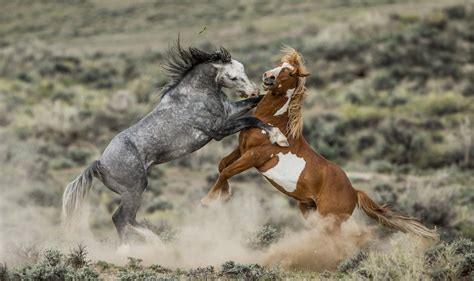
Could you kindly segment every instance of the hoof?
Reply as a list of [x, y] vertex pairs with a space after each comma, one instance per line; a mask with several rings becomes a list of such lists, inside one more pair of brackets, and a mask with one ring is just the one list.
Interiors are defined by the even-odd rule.
[[280, 129], [275, 127], [271, 130], [269, 138], [270, 138], [270, 142], [273, 144], [276, 143], [280, 146], [284, 147], [288, 147], [289, 145], [289, 143], [286, 137], [280, 130]]
[[219, 199], [224, 202], [228, 201], [228, 199], [229, 201], [232, 195], [231, 188], [229, 187], [228, 189], [224, 191], [224, 190], [221, 191]]
[[211, 196], [207, 196], [201, 199], [201, 205], [205, 206], [209, 206], [216, 200], [210, 197]]

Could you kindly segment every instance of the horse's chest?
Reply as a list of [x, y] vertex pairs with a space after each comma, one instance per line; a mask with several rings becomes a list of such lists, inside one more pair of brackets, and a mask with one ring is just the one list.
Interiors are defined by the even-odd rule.
[[306, 161], [302, 158], [290, 152], [284, 154], [280, 152], [275, 156], [278, 157], [278, 163], [264, 172], [262, 174], [275, 182], [283, 188], [288, 192], [292, 192], [296, 190], [297, 186], [298, 180], [306, 165]]

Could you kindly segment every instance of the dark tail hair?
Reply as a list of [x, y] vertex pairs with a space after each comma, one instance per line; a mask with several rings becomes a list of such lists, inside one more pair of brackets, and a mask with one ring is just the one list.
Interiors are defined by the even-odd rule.
[[63, 195], [62, 216], [62, 220], [63, 226], [68, 224], [71, 220], [80, 210], [83, 202], [89, 191], [91, 190], [93, 182], [93, 176], [100, 176], [99, 167], [100, 161], [94, 161], [74, 180], [68, 184], [65, 190]]
[[360, 190], [356, 190], [357, 194], [358, 204], [361, 209], [371, 218], [377, 220], [381, 224], [388, 227], [407, 233], [412, 233], [418, 236], [432, 239], [437, 241], [438, 237], [436, 229], [430, 229], [425, 226], [416, 219], [411, 217], [405, 216], [397, 212], [390, 209], [388, 205], [379, 205], [370, 198], [367, 194]]

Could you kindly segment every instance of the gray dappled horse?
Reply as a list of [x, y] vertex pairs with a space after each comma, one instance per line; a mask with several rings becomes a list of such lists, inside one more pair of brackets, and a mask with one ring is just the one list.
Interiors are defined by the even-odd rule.
[[[258, 127], [265, 131], [272, 142], [284, 146], [288, 146], [286, 138], [278, 129], [262, 122], [254, 117], [242, 117], [260, 101], [258, 87], [248, 79], [241, 63], [232, 59], [228, 51], [223, 48], [213, 53], [205, 52], [196, 48], [182, 49], [178, 41], [177, 45], [169, 50], [165, 68], [172, 80], [163, 88], [161, 99], [155, 108], [140, 121], [115, 136], [105, 150], [99, 160], [92, 162], [75, 180], [68, 184], [63, 196], [63, 223], [68, 224], [74, 221], [73, 217], [80, 208], [82, 202], [91, 188], [93, 177], [97, 177], [111, 190], [121, 195], [121, 203], [112, 218], [117, 230], [121, 243], [125, 242], [125, 229], [128, 225], [133, 230], [143, 234], [146, 229], [139, 226], [135, 218], [141, 202], [141, 196], [147, 185], [147, 171], [151, 166], [169, 161], [198, 150], [213, 139], [218, 140], [248, 127]], [[235, 102], [229, 100], [221, 88], [228, 88], [243, 96], [251, 96], [251, 98]]]

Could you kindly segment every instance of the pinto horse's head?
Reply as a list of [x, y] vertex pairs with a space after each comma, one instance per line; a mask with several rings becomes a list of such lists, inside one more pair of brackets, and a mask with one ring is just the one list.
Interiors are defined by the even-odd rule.
[[281, 88], [285, 90], [294, 87], [297, 83], [298, 79], [308, 76], [309, 72], [306, 70], [302, 56], [294, 49], [289, 47], [282, 49], [285, 54], [278, 65], [278, 66], [272, 69], [265, 72], [262, 77], [263, 87], [266, 90], [273, 90]]

